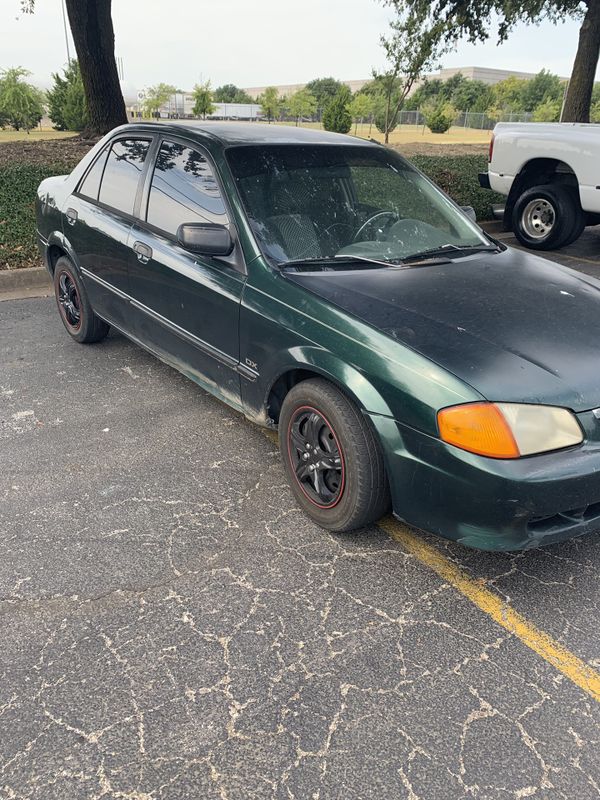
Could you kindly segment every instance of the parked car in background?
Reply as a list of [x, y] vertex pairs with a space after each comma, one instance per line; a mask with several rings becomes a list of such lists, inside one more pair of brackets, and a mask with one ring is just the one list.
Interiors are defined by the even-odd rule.
[[558, 249], [576, 241], [586, 226], [600, 224], [600, 125], [573, 123], [497, 123], [490, 143], [488, 172], [479, 175], [480, 185], [507, 196], [504, 216], [505, 230], [512, 230], [521, 243], [530, 248], [540, 250]]
[[[286, 126], [210, 122], [202, 124], [133, 124], [116, 129], [97, 144], [70, 175], [43, 180], [37, 194], [38, 243], [54, 283], [57, 306], [66, 331], [78, 343], [98, 342], [114, 327], [259, 424], [277, 429], [283, 468], [299, 506], [320, 526], [341, 533], [373, 523], [391, 507], [399, 519], [474, 547], [496, 550], [530, 548], [599, 529], [600, 523], [600, 283], [494, 241], [428, 179], [395, 152], [380, 145], [336, 134]], [[203, 420], [189, 418], [190, 430], [199, 431]], [[256, 475], [266, 468], [256, 452]]]

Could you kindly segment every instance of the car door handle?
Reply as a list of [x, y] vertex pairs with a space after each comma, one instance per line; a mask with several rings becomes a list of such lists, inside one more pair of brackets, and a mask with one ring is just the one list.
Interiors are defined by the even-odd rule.
[[76, 210], [72, 208], [68, 208], [66, 212], [66, 217], [68, 224], [73, 225], [77, 222], [78, 214]]
[[133, 249], [137, 256], [138, 260], [142, 263], [147, 263], [152, 257], [153, 253], [152, 248], [140, 241], [136, 241], [133, 246]]

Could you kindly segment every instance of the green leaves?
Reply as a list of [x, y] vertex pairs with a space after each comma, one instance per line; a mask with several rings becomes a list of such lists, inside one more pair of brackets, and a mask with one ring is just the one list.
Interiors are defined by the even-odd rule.
[[208, 113], [208, 115], [212, 114], [215, 108], [212, 101], [212, 93], [209, 80], [204, 83], [195, 85], [193, 91], [194, 103], [193, 112], [195, 116], [200, 116], [204, 119]]
[[40, 264], [35, 238], [36, 226], [34, 203], [37, 188], [42, 180], [50, 176], [70, 172], [76, 164], [73, 163], [55, 163], [44, 165], [19, 164], [2, 167], [2, 173], [0, 183], [0, 269], [34, 266]]
[[305, 88], [296, 92], [289, 97], [288, 104], [288, 110], [290, 115], [298, 121], [304, 118], [312, 117], [315, 113], [317, 109], [317, 101], [315, 97], [309, 90]]
[[344, 84], [331, 101], [326, 107], [322, 117], [322, 123], [325, 130], [341, 133], [348, 133], [352, 125], [352, 118], [349, 109], [351, 94], [349, 90]]
[[64, 70], [62, 77], [57, 73], [53, 73], [53, 88], [47, 93], [48, 111], [50, 118], [54, 124], [55, 129], [60, 130], [80, 131], [84, 129], [88, 121], [87, 108], [84, 89], [78, 62], [73, 58]]
[[258, 101], [261, 107], [262, 114], [268, 118], [269, 122], [275, 117], [278, 116], [280, 109], [280, 101], [277, 88], [273, 86], [270, 86], [265, 89], [264, 93], [258, 97]]
[[20, 67], [0, 71], [0, 120], [18, 130], [22, 129], [29, 130], [37, 125], [43, 116], [44, 108], [44, 96], [42, 92], [22, 79], [30, 74], [27, 70]]

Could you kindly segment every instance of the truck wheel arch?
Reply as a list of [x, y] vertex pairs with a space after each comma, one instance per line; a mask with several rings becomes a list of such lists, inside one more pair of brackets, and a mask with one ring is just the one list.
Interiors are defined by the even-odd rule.
[[515, 203], [520, 195], [529, 188], [534, 186], [552, 183], [559, 183], [571, 186], [578, 189], [579, 184], [576, 173], [565, 161], [552, 158], [535, 158], [525, 163], [518, 172], [513, 182], [506, 202], [504, 215], [505, 227], [510, 226], [510, 222]]

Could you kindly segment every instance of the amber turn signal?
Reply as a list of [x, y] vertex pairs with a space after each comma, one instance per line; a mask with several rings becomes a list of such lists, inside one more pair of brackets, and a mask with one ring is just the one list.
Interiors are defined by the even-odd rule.
[[477, 402], [446, 408], [438, 412], [438, 424], [440, 436], [443, 441], [468, 451], [481, 455], [498, 458], [519, 458], [520, 452], [512, 432], [502, 413], [493, 403]]

